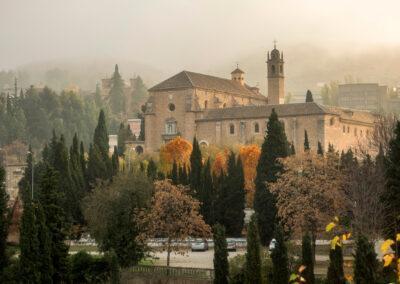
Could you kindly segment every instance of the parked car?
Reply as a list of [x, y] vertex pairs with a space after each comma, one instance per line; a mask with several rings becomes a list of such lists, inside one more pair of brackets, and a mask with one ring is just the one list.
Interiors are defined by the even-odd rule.
[[276, 239], [272, 239], [269, 245], [269, 250], [271, 253], [273, 249], [274, 250], [276, 246]]
[[227, 240], [227, 250], [230, 251], [236, 251], [237, 249], [236, 242], [232, 240]]
[[206, 240], [198, 239], [200, 240], [195, 240], [191, 242], [191, 251], [207, 251], [208, 249], [208, 244]]

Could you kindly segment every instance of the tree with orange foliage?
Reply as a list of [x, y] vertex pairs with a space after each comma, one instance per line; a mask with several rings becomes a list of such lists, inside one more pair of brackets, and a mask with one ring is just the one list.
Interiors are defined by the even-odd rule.
[[167, 239], [164, 249], [167, 251], [167, 266], [170, 266], [170, 254], [172, 251], [184, 253], [187, 249], [182, 247], [178, 241], [184, 241], [189, 237], [198, 237], [205, 238], [211, 236], [211, 228], [204, 222], [203, 218], [199, 213], [200, 204], [197, 200], [190, 196], [186, 187], [180, 185], [176, 186], [172, 185], [168, 180], [155, 182], [155, 193], [152, 202], [152, 208], [146, 219], [149, 225], [149, 230], [150, 236], [161, 236]]
[[229, 151], [226, 149], [222, 151], [218, 153], [217, 153], [212, 167], [212, 171], [213, 175], [218, 177], [221, 173], [222, 172], [226, 173], [227, 169], [227, 162], [229, 154]]
[[170, 171], [171, 166], [175, 160], [178, 166], [186, 165], [190, 164], [189, 162], [189, 158], [192, 151], [192, 146], [190, 142], [178, 136], [160, 148], [160, 160], [162, 167], [165, 171]]
[[245, 180], [246, 200], [247, 206], [251, 208], [253, 204], [255, 187], [254, 180], [256, 176], [256, 170], [259, 158], [261, 151], [260, 146], [253, 144], [251, 145], [245, 145], [240, 148], [239, 153], [240, 158], [242, 162]]

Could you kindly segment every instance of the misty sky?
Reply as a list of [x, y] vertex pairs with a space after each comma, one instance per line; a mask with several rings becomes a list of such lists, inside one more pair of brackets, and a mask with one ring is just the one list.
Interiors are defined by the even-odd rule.
[[75, 58], [98, 58], [115, 57], [138, 61], [152, 66], [160, 70], [171, 69], [206, 68], [206, 66], [234, 59], [255, 50], [266, 51], [272, 47], [272, 42], [275, 37], [280, 47], [299, 44], [310, 43], [340, 50], [349, 49], [361, 49], [373, 46], [400, 44], [400, 0], [333, 0], [148, 0], [0, 0], [0, 69], [14, 68], [24, 64], [49, 60]]

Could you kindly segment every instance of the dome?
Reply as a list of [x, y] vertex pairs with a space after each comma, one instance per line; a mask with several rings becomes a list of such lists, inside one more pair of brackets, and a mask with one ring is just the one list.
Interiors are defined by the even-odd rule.
[[272, 59], [279, 59], [280, 57], [280, 53], [278, 49], [274, 48], [271, 52], [271, 55]]

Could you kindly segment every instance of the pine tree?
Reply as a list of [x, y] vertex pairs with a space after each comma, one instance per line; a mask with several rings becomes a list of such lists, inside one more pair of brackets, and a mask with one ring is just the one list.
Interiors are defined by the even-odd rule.
[[378, 265], [377, 256], [375, 252], [373, 244], [369, 242], [365, 236], [361, 235], [357, 237], [356, 246], [355, 258], [354, 277], [355, 283], [377, 283], [378, 277], [377, 278], [378, 270]]
[[155, 180], [157, 177], [157, 168], [156, 164], [153, 159], [150, 159], [150, 160], [147, 167], [147, 175], [151, 180]]
[[275, 233], [276, 245], [271, 254], [271, 257], [273, 265], [273, 279], [272, 283], [277, 284], [288, 283], [289, 277], [288, 262], [288, 258], [286, 245], [284, 239], [283, 232], [282, 228], [278, 226]]
[[111, 108], [114, 114], [118, 114], [124, 112], [125, 101], [124, 90], [124, 83], [119, 71], [118, 65], [116, 63], [114, 73], [111, 79], [110, 100]]
[[173, 162], [171, 174], [171, 179], [173, 184], [177, 185], [179, 183], [178, 170], [178, 166], [175, 160]]
[[196, 138], [197, 137], [194, 137], [193, 142], [193, 148], [190, 157], [190, 169], [189, 178], [190, 186], [193, 192], [197, 192], [200, 189], [201, 185], [202, 163], [202, 157], [200, 149], [200, 147]]
[[396, 235], [400, 227], [400, 157], [400, 121], [398, 121], [394, 131], [394, 136], [391, 141], [390, 141], [386, 159], [386, 183], [385, 190], [383, 196], [383, 200], [385, 203], [385, 223], [383, 227], [385, 228], [385, 237], [387, 238], [396, 239]]
[[250, 221], [248, 225], [247, 244], [247, 248], [245, 268], [245, 283], [252, 284], [262, 283], [261, 270], [261, 253], [260, 255], [261, 246], [259, 237], [259, 233], [257, 229], [257, 221], [255, 215], [253, 214]]
[[201, 203], [200, 209], [200, 213], [203, 217], [204, 220], [207, 224], [212, 225], [214, 221], [213, 210], [213, 201], [215, 197], [214, 194], [214, 188], [211, 173], [211, 163], [209, 158], [203, 170], [202, 177], [202, 185], [201, 190], [199, 196], [199, 200]]
[[306, 130], [304, 130], [304, 151], [306, 152], [310, 150], [310, 147], [308, 138], [308, 134]]
[[215, 224], [213, 228], [214, 252], [214, 284], [228, 284], [229, 269], [227, 243], [225, 235], [225, 230], [223, 226], [219, 224]]
[[268, 189], [267, 182], [276, 182], [277, 176], [283, 169], [282, 164], [277, 160], [288, 156], [288, 143], [282, 123], [280, 122], [274, 109], [273, 109], [268, 122], [267, 129], [267, 136], [265, 137], [257, 167], [257, 172], [255, 182], [256, 187], [254, 201], [254, 209], [257, 214], [258, 226], [261, 242], [264, 245], [268, 245], [272, 238], [274, 232], [276, 213], [275, 197], [273, 195]]
[[335, 249], [331, 249], [329, 255], [330, 262], [329, 263], [327, 275], [327, 279], [326, 283], [329, 284], [345, 284], [344, 272], [343, 267], [343, 257], [342, 250], [340, 246], [336, 246]]
[[313, 97], [313, 96], [310, 90], [307, 90], [306, 97], [306, 103], [310, 102], [314, 102]]
[[318, 142], [318, 146], [317, 153], [318, 155], [323, 156], [324, 154], [321, 142], [319, 140]]
[[309, 235], [310, 234], [307, 234], [303, 236], [302, 243], [302, 264], [306, 267], [302, 275], [303, 275], [306, 281], [306, 283], [311, 284], [315, 283], [314, 268], [314, 259], [312, 250], [311, 239]]
[[7, 211], [8, 195], [5, 186], [5, 172], [4, 168], [0, 166], [0, 281], [1, 283], [3, 269], [8, 265], [8, 260], [6, 252], [6, 244], [8, 228], [8, 209]]
[[40, 186], [41, 190], [40, 201], [42, 205], [47, 227], [50, 235], [52, 264], [54, 270], [53, 279], [53, 283], [61, 283], [68, 280], [68, 247], [65, 243], [67, 226], [65, 213], [62, 206], [62, 192], [58, 191], [59, 177], [59, 173], [50, 167], [46, 165], [41, 181]]
[[20, 257], [19, 255], [20, 267], [19, 275], [21, 283], [41, 283], [40, 280], [41, 275], [40, 274], [39, 261], [40, 253], [39, 249], [38, 232], [35, 219], [35, 209], [33, 204], [31, 200], [24, 202], [23, 207], [23, 213], [21, 218], [20, 239]]

